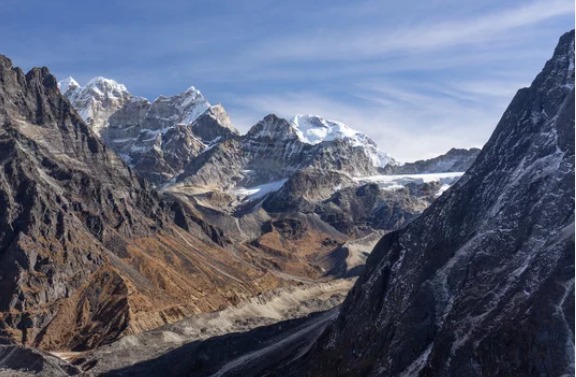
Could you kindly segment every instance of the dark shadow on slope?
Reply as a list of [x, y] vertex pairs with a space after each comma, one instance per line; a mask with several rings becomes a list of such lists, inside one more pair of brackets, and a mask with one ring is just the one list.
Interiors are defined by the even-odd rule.
[[[116, 377], [137, 376], [141, 377], [170, 376], [182, 376], [199, 377], [213, 375], [226, 363], [254, 351], [265, 348], [276, 343], [280, 340], [303, 328], [327, 312], [317, 312], [302, 318], [280, 322], [269, 326], [264, 326], [242, 333], [234, 333], [189, 343], [172, 350], [154, 359], [148, 360], [122, 368], [103, 373], [99, 376]], [[284, 356], [291, 354], [300, 347], [297, 341], [288, 345], [282, 352]], [[94, 366], [93, 360], [83, 360], [84, 366]], [[269, 363], [281, 361], [270, 359]], [[265, 368], [259, 359], [258, 363]], [[246, 372], [241, 374], [246, 377]]]

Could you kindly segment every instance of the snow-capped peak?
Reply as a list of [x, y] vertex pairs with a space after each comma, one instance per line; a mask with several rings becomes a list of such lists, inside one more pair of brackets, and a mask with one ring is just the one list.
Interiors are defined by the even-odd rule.
[[190, 94], [201, 97], [203, 98], [203, 97], [200, 91], [194, 86], [190, 86], [182, 93], [191, 95]]
[[116, 82], [116, 81], [99, 76], [92, 79], [83, 87], [83, 91], [89, 91], [93, 94], [98, 95], [109, 98], [119, 98], [123, 97], [130, 96], [128, 91], [125, 85]]
[[211, 105], [204, 97], [200, 91], [193, 86], [191, 86], [180, 94], [174, 97], [164, 98], [168, 101], [173, 101], [176, 108], [182, 116], [180, 123], [185, 124], [190, 124], [207, 110], [209, 109]]
[[59, 82], [59, 87], [62, 94], [68, 98], [84, 121], [98, 134], [107, 124], [109, 117], [126, 103], [133, 98], [124, 85], [120, 84], [113, 80], [99, 76], [92, 79], [84, 86], [80, 86], [73, 78], [69, 77]]
[[354, 140], [356, 135], [360, 133], [344, 124], [339, 122], [324, 119], [316, 115], [307, 114], [309, 115], [297, 115], [292, 118], [290, 122], [295, 129], [300, 141], [310, 144], [317, 144], [326, 141], [330, 141], [340, 139], [349, 139]]
[[74, 90], [80, 88], [80, 86], [78, 82], [73, 78], [70, 76], [58, 82], [58, 87], [62, 93], [65, 93], [70, 90]]
[[297, 115], [292, 118], [290, 123], [294, 130], [300, 141], [309, 144], [318, 144], [325, 141], [344, 140], [348, 142], [354, 147], [361, 147], [372, 162], [373, 166], [382, 168], [390, 164], [396, 164], [396, 161], [386, 153], [379, 150], [375, 142], [364, 134], [351, 128], [343, 123], [325, 119], [316, 115], [309, 114], [307, 115]]

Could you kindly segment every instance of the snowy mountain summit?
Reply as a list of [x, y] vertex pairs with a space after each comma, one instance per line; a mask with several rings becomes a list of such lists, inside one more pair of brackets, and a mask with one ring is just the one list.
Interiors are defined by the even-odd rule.
[[113, 80], [102, 77], [96, 77], [90, 80], [85, 86], [82, 86], [70, 76], [58, 83], [61, 93], [68, 98], [85, 122], [100, 136], [102, 129], [106, 127], [110, 116], [121, 108], [127, 102], [133, 97], [124, 85], [118, 83]]
[[79, 83], [70, 76], [65, 79], [58, 82], [58, 87], [62, 93], [66, 95], [66, 94], [70, 92], [70, 93], [81, 87], [80, 86]]
[[160, 96], [153, 101], [133, 95], [129, 92], [126, 86], [108, 78], [94, 77], [83, 87], [70, 76], [58, 83], [61, 92], [71, 103], [81, 117], [102, 139], [105, 144], [120, 155], [122, 159], [153, 183], [160, 183], [170, 179], [182, 169], [192, 157], [196, 156], [214, 140], [223, 140], [239, 133], [232, 126], [226, 113], [221, 105], [211, 106], [199, 90], [192, 86], [180, 93], [172, 96]]
[[316, 115], [309, 114], [305, 115], [297, 115], [292, 118], [290, 123], [300, 141], [311, 145], [337, 140], [342, 140], [348, 142], [354, 147], [361, 147], [370, 159], [374, 167], [384, 168], [388, 165], [397, 165], [397, 162], [389, 155], [379, 150], [375, 142], [364, 134], [351, 128], [345, 124], [340, 122], [325, 119]]
[[324, 141], [329, 141], [339, 139], [350, 139], [358, 142], [357, 135], [362, 135], [362, 134], [342, 123], [335, 121], [324, 119], [316, 115], [309, 114], [307, 115], [297, 115], [292, 118], [290, 122], [296, 130], [297, 135], [301, 141], [310, 144], [317, 144]]
[[[71, 76], [59, 82], [60, 91], [67, 97], [83, 119], [97, 134], [101, 135], [104, 129], [109, 127], [111, 116], [126, 106], [132, 110], [136, 108], [144, 108], [146, 112], [136, 111], [132, 117], [147, 116], [146, 128], [158, 129], [172, 127], [178, 124], [189, 124], [210, 108], [210, 104], [196, 88], [192, 86], [181, 93], [174, 96], [160, 96], [151, 102], [144, 98], [135, 96], [130, 93], [126, 86], [111, 79], [99, 76], [92, 79], [83, 87], [76, 81]], [[129, 102], [134, 103], [129, 106]]]

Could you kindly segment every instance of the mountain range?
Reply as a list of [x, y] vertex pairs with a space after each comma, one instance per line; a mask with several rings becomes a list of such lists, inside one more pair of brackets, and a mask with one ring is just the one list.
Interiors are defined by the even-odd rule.
[[[402, 163], [380, 150], [372, 139], [344, 124], [314, 115], [296, 115], [290, 121], [270, 113], [244, 134], [235, 129], [222, 104], [211, 105], [194, 86], [172, 97], [161, 96], [152, 101], [132, 95], [123, 84], [99, 76], [81, 87], [72, 77], [59, 82], [45, 67], [24, 72], [0, 55], [0, 343], [0, 370], [26, 372], [26, 360], [38, 360], [31, 370], [48, 375], [74, 375], [83, 372], [116, 375], [157, 375], [162, 369], [176, 375], [375, 375], [496, 375], [573, 374], [574, 330], [574, 32], [563, 35], [552, 58], [530, 86], [518, 92], [482, 151], [455, 149], [430, 160]], [[146, 346], [152, 338], [164, 355], [156, 358], [138, 348]], [[68, 354], [73, 365], [43, 353]], [[344, 290], [359, 277], [342, 305]], [[250, 331], [244, 334], [225, 335], [235, 330]], [[211, 334], [224, 337], [200, 341]]]
[[340, 307], [311, 315], [299, 322], [289, 321], [244, 333], [187, 344], [155, 358], [112, 370], [110, 376], [138, 375], [155, 377], [160, 371], [174, 375], [218, 376], [574, 376], [574, 261], [575, 239], [574, 210], [575, 101], [574, 92], [574, 30], [561, 37], [553, 55], [529, 87], [519, 90], [506, 110], [488, 142], [467, 172], [420, 215], [406, 226], [383, 236], [369, 256], [364, 270]]
[[[418, 179], [394, 190], [355, 180], [356, 173], [371, 176], [396, 163], [365, 136], [342, 124], [312, 116], [296, 117], [290, 122], [270, 114], [244, 135], [235, 130], [221, 105], [211, 106], [193, 86], [173, 97], [160, 97], [151, 102], [131, 95], [123, 85], [98, 76], [83, 87], [70, 78], [58, 83], [45, 67], [25, 73], [2, 56], [1, 84], [2, 112], [2, 171], [0, 175], [2, 204], [0, 241], [2, 297], [0, 338], [3, 343], [15, 343], [50, 350], [80, 350], [93, 348], [133, 333], [139, 333], [198, 313], [216, 310], [274, 288], [293, 284], [303, 279], [319, 280], [339, 262], [329, 255], [350, 239], [367, 236], [377, 229], [392, 230], [419, 214], [435, 197], [441, 185]], [[384, 220], [376, 215], [389, 212]]]
[[[521, 376], [541, 375], [569, 376], [574, 374], [574, 97], [574, 35], [573, 31], [562, 36], [553, 56], [529, 88], [520, 89], [503, 115], [490, 139], [468, 171], [421, 214], [407, 225], [382, 237], [369, 256], [364, 270], [341, 306], [308, 316], [298, 321], [292, 320], [242, 333], [190, 343], [132, 365], [133, 359], [116, 359], [112, 368], [95, 367], [111, 376], [156, 376], [160, 374], [206, 376]], [[93, 357], [106, 362], [112, 358], [97, 352]]]

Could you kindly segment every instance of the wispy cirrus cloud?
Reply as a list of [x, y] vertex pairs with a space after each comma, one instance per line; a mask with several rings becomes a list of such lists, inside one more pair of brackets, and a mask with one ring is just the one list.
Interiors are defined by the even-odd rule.
[[359, 18], [347, 28], [329, 33], [302, 33], [298, 35], [266, 41], [256, 48], [256, 54], [269, 59], [316, 60], [327, 60], [336, 59], [353, 60], [396, 53], [420, 53], [438, 49], [489, 42], [501, 41], [515, 36], [511, 32], [516, 29], [545, 21], [559, 16], [574, 14], [574, 3], [566, 0], [542, 0], [498, 10], [464, 19], [429, 22], [412, 22], [403, 26], [388, 27], [386, 23], [373, 23], [367, 26]]

